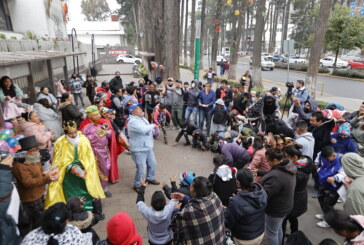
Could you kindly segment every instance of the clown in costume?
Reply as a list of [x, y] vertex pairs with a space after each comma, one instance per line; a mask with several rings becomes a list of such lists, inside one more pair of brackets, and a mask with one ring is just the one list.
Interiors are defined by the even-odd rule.
[[104, 192], [100, 183], [96, 162], [89, 140], [79, 131], [77, 131], [77, 125], [75, 121], [66, 121], [63, 126], [66, 134], [62, 136], [55, 142], [54, 151], [52, 164], [52, 168], [58, 168], [59, 176], [59, 180], [51, 183], [49, 185], [46, 197], [46, 209], [58, 202], [66, 202], [68, 198], [74, 196], [83, 197], [85, 198], [84, 207], [87, 210], [93, 210], [92, 200], [96, 198], [105, 198]]

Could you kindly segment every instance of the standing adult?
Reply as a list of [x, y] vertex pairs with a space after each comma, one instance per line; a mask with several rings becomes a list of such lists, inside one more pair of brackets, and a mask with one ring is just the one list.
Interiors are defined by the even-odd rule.
[[90, 101], [90, 102], [92, 106], [94, 102], [94, 98], [96, 94], [96, 90], [97, 84], [95, 80], [93, 79], [91, 75], [87, 75], [86, 78], [86, 80], [83, 85], [86, 89], [86, 94]]
[[175, 89], [174, 84], [174, 80], [171, 76], [167, 81], [167, 86], [165, 86], [165, 91], [163, 95], [164, 102], [163, 102], [166, 107], [167, 111], [171, 112], [172, 111], [173, 93]]
[[225, 218], [225, 224], [231, 231], [236, 245], [259, 245], [263, 239], [264, 235], [265, 219], [265, 210], [267, 203], [267, 194], [260, 184], [254, 182], [254, 178], [252, 172], [247, 169], [242, 169], [237, 172], [237, 180], [236, 182], [240, 190], [234, 197], [232, 197], [228, 208], [224, 210]]
[[100, 183], [97, 163], [89, 140], [79, 131], [77, 131], [77, 125], [75, 121], [66, 121], [63, 125], [64, 132], [65, 134], [58, 139], [55, 144], [54, 147], [52, 167], [57, 167], [60, 176], [59, 180], [50, 184], [47, 191], [46, 201], [45, 202], [47, 208], [58, 202], [66, 203], [68, 199], [74, 196], [77, 197], [84, 198], [83, 208], [88, 211], [93, 210], [92, 199], [104, 198], [104, 192]]
[[221, 81], [220, 87], [216, 89], [216, 100], [221, 99], [224, 101], [226, 107], [230, 107], [229, 106], [233, 99], [232, 93], [230, 89], [230, 88], [227, 87], [227, 79], [226, 81], [225, 79]]
[[21, 201], [29, 216], [30, 220], [30, 225], [29, 229], [21, 230], [21, 234], [24, 236], [30, 231], [40, 226], [40, 219], [41, 213], [44, 209], [43, 197], [45, 192], [45, 186], [53, 180], [58, 180], [58, 174], [49, 172], [45, 175], [41, 162], [41, 157], [39, 151], [39, 144], [34, 136], [30, 136], [19, 140], [21, 146], [23, 151], [26, 151], [25, 161], [23, 163], [19, 162], [15, 162], [12, 170], [13, 174], [17, 181], [17, 187]]
[[52, 108], [56, 109], [57, 103], [58, 105], [58, 101], [53, 94], [49, 93], [49, 88], [47, 87], [41, 87], [40, 91], [37, 97], [37, 101], [44, 98], [47, 99]]
[[147, 115], [148, 119], [149, 124], [150, 123], [154, 120], [152, 116], [155, 106], [160, 103], [160, 93], [157, 89], [156, 91], [156, 85], [152, 83], [152, 84], [149, 85], [149, 88], [147, 92], [145, 93], [143, 103], [144, 101], [144, 106], [142, 107], [146, 108]]
[[241, 77], [240, 82], [243, 88], [243, 92], [247, 92], [250, 93], [253, 86], [253, 82], [252, 78], [250, 74], [250, 71], [246, 71], [244, 75]]
[[153, 134], [154, 128], [159, 127], [154, 124], [150, 124], [144, 117], [144, 113], [142, 109], [139, 105], [131, 105], [129, 108], [128, 129], [130, 149], [131, 154], [132, 158], [136, 165], [136, 173], [134, 183], [134, 191], [139, 192], [141, 184], [141, 179], [144, 179], [145, 173], [145, 165], [147, 166], [147, 170], [146, 177], [147, 182], [154, 185], [159, 185], [160, 183], [155, 179], [154, 174], [155, 174], [156, 162], [153, 150], [154, 142], [153, 138]]
[[224, 61], [222, 58], [219, 64], [218, 64], [220, 67], [220, 76], [223, 76], [225, 72], [225, 66]]
[[185, 120], [188, 121], [190, 120], [191, 113], [193, 116], [193, 120], [195, 127], [198, 127], [198, 120], [197, 122], [198, 116], [198, 97], [200, 93], [200, 91], [197, 87], [197, 81], [195, 80], [194, 79], [191, 83], [191, 88], [188, 88], [187, 91], [187, 106], [185, 114]]
[[211, 135], [210, 134], [211, 121], [212, 117], [212, 112], [213, 106], [215, 102], [216, 96], [215, 92], [211, 89], [212, 85], [208, 83], [208, 84], [205, 85], [205, 89], [201, 91], [198, 98], [199, 108], [199, 127], [202, 131], [205, 121], [206, 121], [207, 136]]
[[120, 152], [117, 145], [115, 133], [109, 120], [102, 118], [98, 109], [96, 106], [91, 106], [85, 109], [85, 113], [87, 114], [87, 118], [81, 123], [80, 127], [82, 134], [86, 136], [89, 140], [98, 163], [99, 173], [101, 184], [107, 198], [112, 196], [108, 189], [108, 182], [117, 182], [119, 178], [118, 168], [117, 161], [117, 157]]
[[183, 103], [183, 99], [184, 93], [182, 87], [182, 82], [181, 80], [177, 80], [176, 82], [176, 86], [173, 90], [172, 97], [172, 112], [171, 110], [172, 120], [173, 124], [176, 130], [179, 130], [181, 126], [182, 121], [183, 121], [182, 117]]
[[204, 78], [207, 79], [207, 83], [211, 84], [214, 83], [214, 78], [216, 75], [216, 74], [211, 67], [210, 69], [209, 67], [209, 71], [205, 74]]
[[281, 245], [283, 236], [282, 225], [284, 219], [292, 210], [294, 202], [294, 192], [296, 184], [296, 175], [297, 169], [290, 160], [284, 158], [283, 153], [278, 148], [271, 148], [266, 151], [266, 157], [268, 162], [272, 168], [267, 174], [265, 174], [262, 180], [262, 185], [268, 196], [268, 203], [266, 208], [265, 225], [265, 233], [269, 245]]
[[58, 108], [59, 111], [61, 111], [62, 117], [62, 121], [67, 121], [71, 120], [72, 121], [76, 121], [77, 125], [79, 126], [82, 121], [83, 114], [73, 103], [73, 97], [72, 95], [68, 93], [64, 93], [61, 98], [61, 102]]
[[110, 89], [112, 93], [116, 93], [120, 88], [123, 89], [124, 87], [123, 88], [122, 78], [120, 77], [121, 73], [118, 71], [116, 71], [115, 74], [115, 76], [111, 79], [109, 83], [110, 85]]
[[119, 89], [116, 93], [111, 96], [112, 103], [112, 107], [111, 108], [115, 110], [115, 117], [114, 122], [121, 131], [124, 128], [125, 124], [125, 116], [122, 102], [123, 98], [123, 89]]
[[224, 62], [224, 74], [228, 74], [230, 66], [230, 64], [228, 60]]
[[74, 103], [75, 101], [76, 106], [78, 106], [78, 98], [82, 104], [82, 106], [85, 106], [83, 101], [82, 90], [83, 81], [82, 80], [78, 75], [79, 74], [73, 73], [69, 81], [70, 89], [72, 94], [74, 98]]
[[183, 111], [182, 116], [183, 120], [185, 119], [186, 109], [188, 105], [188, 94], [187, 92], [189, 88], [190, 84], [188, 82], [184, 82], [183, 85], [183, 94], [184, 92], [183, 99]]
[[[302, 108], [304, 107], [306, 102], [309, 98], [309, 95], [307, 90], [304, 86], [304, 81], [302, 80], [297, 80], [296, 85], [295, 83], [295, 88], [292, 92], [291, 98], [292, 102], [296, 102], [294, 101], [297, 100], [296, 105]], [[298, 110], [294, 108], [295, 104], [290, 108], [289, 113], [289, 115], [287, 119], [287, 124], [292, 128], [294, 127], [295, 123], [297, 120], [298, 114]], [[311, 107], [312, 111], [316, 110], [316, 108], [312, 108]], [[312, 107], [312, 103], [311, 106]]]

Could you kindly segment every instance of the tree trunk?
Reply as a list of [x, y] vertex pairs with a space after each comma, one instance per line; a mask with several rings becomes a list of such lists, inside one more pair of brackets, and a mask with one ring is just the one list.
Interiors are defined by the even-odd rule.
[[[217, 63], [216, 62], [218, 45], [219, 37], [219, 31], [216, 30], [216, 28], [221, 24], [219, 21], [219, 24], [214, 26], [212, 30], [213, 34], [211, 49], [211, 66], [215, 71]], [[221, 14], [223, 6], [224, 0], [218, 0], [216, 12], [215, 19], [220, 21], [221, 17]]]
[[244, 18], [242, 25], [243, 27], [241, 39], [241, 52], [242, 50], [244, 54], [246, 51], [246, 43], [247, 33], [247, 29], [248, 29], [246, 24], [247, 22], [248, 14], [246, 9], [244, 9], [244, 14], [246, 18]]
[[[184, 4], [185, 0], [181, 0], [182, 2], [181, 1], [180, 18], [180, 24], [179, 41], [179, 54], [180, 60], [181, 58], [182, 59], [183, 56], [182, 57], [183, 43], [183, 32], [184, 16]], [[181, 62], [179, 63], [182, 63], [182, 60], [179, 61]]]
[[193, 67], [194, 67], [195, 49], [195, 42], [196, 28], [195, 21], [196, 23], [195, 14], [196, 0], [192, 0], [191, 20], [191, 28], [190, 45], [190, 66]]
[[324, 5], [321, 1], [318, 18], [315, 25], [316, 26], [315, 35], [312, 46], [310, 52], [309, 62], [308, 69], [306, 77], [306, 87], [308, 88], [311, 98], [315, 98], [316, 85], [317, 81], [317, 76], [319, 67], [320, 59], [325, 37], [325, 33], [327, 29], [328, 21], [329, 16], [332, 9], [333, 1], [335, 0], [326, 0]]
[[179, 53], [178, 46], [175, 39], [177, 33], [179, 33], [179, 19], [175, 17], [179, 15], [179, 1], [164, 0], [164, 9], [162, 10], [164, 15], [163, 22], [164, 36], [160, 38], [163, 39], [164, 43], [163, 52], [163, 63], [165, 66], [165, 72], [163, 72], [163, 78], [172, 77], [176, 79], [180, 77], [179, 70]]
[[333, 66], [333, 73], [336, 71], [337, 67], [337, 61], [340, 49], [338, 49], [335, 54], [335, 58]]
[[[154, 46], [155, 60], [158, 64], [162, 64], [166, 66], [168, 64], [163, 64], [164, 60], [163, 53], [164, 45], [164, 41], [162, 37], [164, 37], [164, 28], [163, 24], [164, 18], [164, 13], [159, 10], [164, 8], [163, 3], [164, 0], [157, 0], [152, 3], [154, 4], [152, 9], [153, 11], [153, 16], [152, 16], [154, 27]], [[155, 71], [156, 70], [152, 70], [150, 79], [154, 79], [157, 74], [163, 76], [163, 72], [159, 70]], [[180, 50], [179, 47], [178, 50]]]
[[188, 60], [187, 62], [188, 57], [187, 50], [187, 44], [188, 28], [188, 19], [189, 11], [188, 13], [189, 7], [188, 5], [189, 1], [190, 0], [186, 0], [186, 4], [185, 21], [184, 38], [184, 65], [187, 66], [188, 64]]
[[200, 45], [201, 45], [200, 50], [200, 69], [203, 70], [204, 68], [204, 53], [203, 53], [207, 45], [205, 45], [205, 39], [208, 37], [205, 37], [205, 33], [206, 25], [205, 20], [206, 12], [206, 0], [202, 0], [201, 13], [201, 28]]
[[273, 26], [271, 36], [271, 40], [269, 50], [268, 52], [271, 53], [275, 53], [276, 44], [277, 32], [277, 28], [279, 12], [278, 9], [279, 9], [277, 5], [276, 4], [273, 18]]
[[255, 84], [258, 88], [263, 88], [262, 74], [261, 67], [261, 63], [262, 41], [262, 36], [264, 29], [264, 20], [263, 13], [265, 12], [265, 8], [266, 0], [258, 0], [257, 3], [256, 20], [256, 24], [254, 32], [253, 54], [253, 80]]
[[[238, 56], [237, 52], [239, 51], [240, 42], [243, 30], [245, 25], [244, 26], [245, 14], [245, 4], [243, 4], [243, 0], [239, 0], [236, 4], [237, 6], [233, 9], [239, 9], [240, 13], [238, 17], [234, 15], [233, 22], [233, 38], [231, 47], [230, 62], [230, 67], [228, 75], [228, 79], [236, 80], [236, 71], [238, 60]], [[237, 23], [237, 28], [236, 26]]]
[[287, 0], [287, 6], [286, 6], [284, 18], [285, 18], [284, 22], [284, 26], [282, 32], [283, 30], [283, 40], [287, 40], [288, 27], [289, 21], [290, 12], [290, 8], [292, 0]]
[[[146, 36], [147, 30], [146, 18], [145, 18], [147, 10], [147, 2], [144, 0], [139, 0], [138, 3], [139, 4], [138, 9], [138, 21], [140, 34], [140, 50], [138, 51], [147, 52], [148, 52], [147, 45], [147, 40]], [[148, 60], [146, 56], [142, 56], [142, 61], [147, 71], [149, 72], [149, 64]]]
[[271, 13], [272, 4], [270, 3], [268, 7], [268, 11], [266, 14], [265, 12], [266, 16], [264, 19], [264, 24], [263, 35], [262, 40], [263, 38], [262, 47], [262, 51], [263, 49], [265, 53], [266, 51], [266, 34], [267, 28], [265, 28], [268, 21], [269, 21]]

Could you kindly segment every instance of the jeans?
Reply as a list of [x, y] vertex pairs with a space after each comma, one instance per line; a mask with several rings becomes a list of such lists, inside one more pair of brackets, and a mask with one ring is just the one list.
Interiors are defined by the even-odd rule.
[[211, 123], [212, 115], [212, 110], [209, 111], [201, 108], [199, 114], [199, 127], [202, 131], [203, 129], [205, 119], [206, 120], [206, 124], [207, 134], [205, 135], [209, 136], [210, 132]]
[[181, 124], [183, 120], [182, 117], [183, 109], [183, 105], [172, 105], [172, 110], [171, 115], [174, 127], [181, 127]]
[[195, 128], [196, 127], [198, 127], [198, 123], [197, 119], [198, 113], [198, 108], [196, 105], [195, 107], [187, 106], [186, 110], [185, 119], [187, 121], [191, 120], [190, 119], [191, 114], [193, 114], [193, 119]]
[[267, 239], [267, 244], [272, 245], [281, 245], [283, 236], [282, 225], [284, 218], [284, 217], [279, 218], [268, 216], [270, 215], [265, 215], [265, 232]]
[[79, 98], [82, 105], [83, 107], [84, 105], [82, 93], [73, 93], [74, 101], [75, 105], [78, 106], [78, 99], [76, 98]]
[[134, 183], [134, 187], [140, 187], [141, 185], [140, 181], [145, 178], [145, 171], [146, 173], [145, 167], [147, 167], [146, 180], [150, 181], [155, 179], [154, 178], [155, 170], [156, 166], [156, 162], [154, 154], [155, 153], [151, 150], [152, 151], [138, 152], [132, 152], [131, 155], [132, 159], [135, 163], [136, 165], [136, 173]]

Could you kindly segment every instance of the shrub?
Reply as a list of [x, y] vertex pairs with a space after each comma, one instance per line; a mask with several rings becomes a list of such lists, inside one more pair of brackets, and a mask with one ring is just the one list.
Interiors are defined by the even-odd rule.
[[357, 78], [364, 79], [364, 71], [356, 70], [335, 70], [337, 71], [333, 72], [333, 75], [347, 77], [353, 78]]
[[[298, 64], [290, 64], [290, 70], [293, 70], [307, 72], [308, 68], [308, 65], [306, 64], [300, 64], [296, 63]], [[275, 65], [276, 68], [286, 69], [288, 68], [288, 64], [286, 63], [282, 63], [279, 62], [275, 63]], [[330, 70], [328, 68], [324, 67], [320, 67], [319, 69], [319, 73], [330, 73]]]
[[0, 34], [0, 39], [6, 39], [6, 35], [4, 34]]

